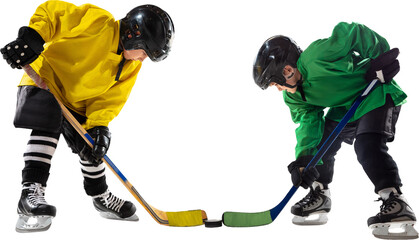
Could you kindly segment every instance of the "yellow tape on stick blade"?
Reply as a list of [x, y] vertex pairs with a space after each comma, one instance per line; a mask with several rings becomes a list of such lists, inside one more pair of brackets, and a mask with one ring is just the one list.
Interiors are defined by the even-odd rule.
[[170, 226], [176, 226], [180, 227], [191, 226], [198, 226], [203, 224], [203, 220], [202, 211], [200, 210], [193, 210], [189, 211], [171, 212], [166, 212]]

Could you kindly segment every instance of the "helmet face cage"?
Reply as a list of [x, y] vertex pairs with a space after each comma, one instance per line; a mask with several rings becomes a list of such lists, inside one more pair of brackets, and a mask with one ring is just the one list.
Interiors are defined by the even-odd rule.
[[283, 86], [289, 86], [286, 82], [286, 80], [282, 73], [285, 66], [289, 65], [296, 68], [296, 63], [302, 51], [296, 44], [294, 41], [287, 37], [280, 35], [272, 37], [265, 41], [260, 49], [255, 61], [253, 71], [253, 75], [255, 82], [261, 89], [265, 90], [273, 82]]
[[256, 76], [255, 81], [258, 86], [263, 90], [267, 89], [273, 81], [274, 82], [283, 85], [286, 81], [286, 80], [282, 75], [282, 73], [280, 76], [276, 76], [277, 72], [275, 67], [276, 63], [275, 60], [271, 60], [269, 64], [268, 64], [263, 72], [258, 76]]
[[121, 19], [121, 40], [125, 50], [143, 49], [145, 51], [152, 61], [160, 61], [166, 58], [170, 50], [173, 38], [174, 38], [174, 26], [170, 17], [166, 12], [155, 6], [151, 5], [144, 5], [133, 9], [129, 12], [125, 18]]

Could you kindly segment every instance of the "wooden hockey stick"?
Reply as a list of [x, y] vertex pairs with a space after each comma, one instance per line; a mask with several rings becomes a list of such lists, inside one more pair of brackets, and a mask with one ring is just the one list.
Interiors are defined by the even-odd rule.
[[[147, 203], [133, 186], [120, 171], [109, 158], [107, 155], [102, 159], [129, 191], [154, 219], [158, 223], [162, 225], [183, 227], [203, 225], [205, 220], [207, 220], [207, 216], [205, 210], [194, 210], [175, 212], [165, 212], [157, 209]], [[67, 108], [56, 96], [54, 96], [61, 108], [63, 115], [86, 142], [92, 147], [94, 142], [87, 132], [72, 115]], [[41, 78], [33, 69], [29, 64], [22, 67], [22, 68], [35, 83], [39, 87], [43, 89], [48, 90], [46, 83]]]
[[[277, 217], [292, 197], [299, 187], [294, 186], [293, 185], [284, 198], [278, 205], [271, 209], [266, 211], [253, 213], [241, 212], [225, 212], [222, 217], [224, 225], [231, 227], [250, 227], [266, 225], [272, 223]], [[351, 107], [327, 139], [320, 148], [316, 154], [308, 164], [304, 170], [308, 168], [317, 164], [333, 143], [350, 119], [354, 114], [358, 107], [361, 103], [368, 95], [377, 83], [379, 81], [376, 79], [371, 82], [363, 91], [361, 95], [359, 96]]]

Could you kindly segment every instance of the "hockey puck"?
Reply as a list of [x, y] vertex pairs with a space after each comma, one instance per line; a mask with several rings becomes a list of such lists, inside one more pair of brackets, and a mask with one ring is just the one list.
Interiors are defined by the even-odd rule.
[[209, 219], [211, 220], [207, 220], [204, 222], [205, 226], [205, 227], [210, 228], [214, 228], [223, 226], [222, 225], [222, 220]]

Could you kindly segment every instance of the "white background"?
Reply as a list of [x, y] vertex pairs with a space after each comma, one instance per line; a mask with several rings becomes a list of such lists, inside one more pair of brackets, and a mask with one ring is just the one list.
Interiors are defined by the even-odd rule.
[[[418, 83], [417, 74], [418, 42], [417, 26], [419, 18], [412, 1], [263, 1], [188, 1], [150, 0], [146, 2], [121, 0], [117, 1], [93, 0], [89, 2], [108, 10], [119, 20], [135, 6], [147, 3], [158, 5], [170, 14], [175, 24], [176, 36], [171, 54], [164, 62], [156, 63], [146, 60], [128, 102], [120, 114], [110, 125], [113, 137], [108, 155], [144, 198], [152, 205], [164, 211], [178, 211], [204, 208], [211, 219], [219, 219], [225, 211], [255, 212], [268, 210], [281, 201], [291, 186], [290, 178], [286, 166], [294, 159], [295, 129], [280, 93], [273, 88], [263, 92], [254, 83], [252, 77], [252, 64], [259, 47], [270, 36], [280, 34], [291, 36], [304, 50], [313, 40], [329, 37], [334, 26], [341, 21], [363, 23], [385, 37], [392, 47], [400, 47], [401, 72], [397, 76], [398, 83], [408, 95], [408, 102], [402, 109], [397, 129], [396, 142], [389, 144], [391, 154], [397, 162], [404, 185], [403, 190], [414, 210], [419, 214], [418, 185], [417, 127]], [[57, 207], [57, 216], [48, 232], [18, 235], [14, 230], [17, 217], [16, 208], [21, 189], [22, 155], [26, 147], [30, 131], [13, 127], [16, 92], [22, 71], [10, 69], [4, 61], [0, 66], [2, 74], [0, 140], [2, 169], [0, 176], [1, 189], [0, 202], [1, 212], [0, 239], [54, 239], [65, 236], [74, 239], [258, 239], [335, 239], [343, 235], [347, 239], [373, 239], [366, 223], [367, 219], [378, 212], [381, 202], [373, 202], [379, 197], [373, 193], [373, 187], [358, 163], [352, 146], [344, 145], [337, 156], [334, 182], [330, 185], [334, 204], [327, 225], [314, 227], [301, 227], [291, 224], [290, 206], [307, 194], [301, 188], [274, 222], [266, 226], [254, 228], [229, 228], [207, 229], [203, 227], [179, 228], [161, 226], [156, 223], [111, 172], [106, 171], [111, 192], [136, 204], [140, 222], [121, 222], [102, 219], [93, 208], [91, 200], [84, 192], [77, 156], [70, 151], [62, 137], [54, 158], [47, 190], [47, 201]], [[2, 1], [0, 12], [1, 24], [0, 46], [15, 39], [19, 28], [27, 24], [36, 7], [43, 2], [39, 0]], [[78, 6], [86, 1], [72, 0]]]

